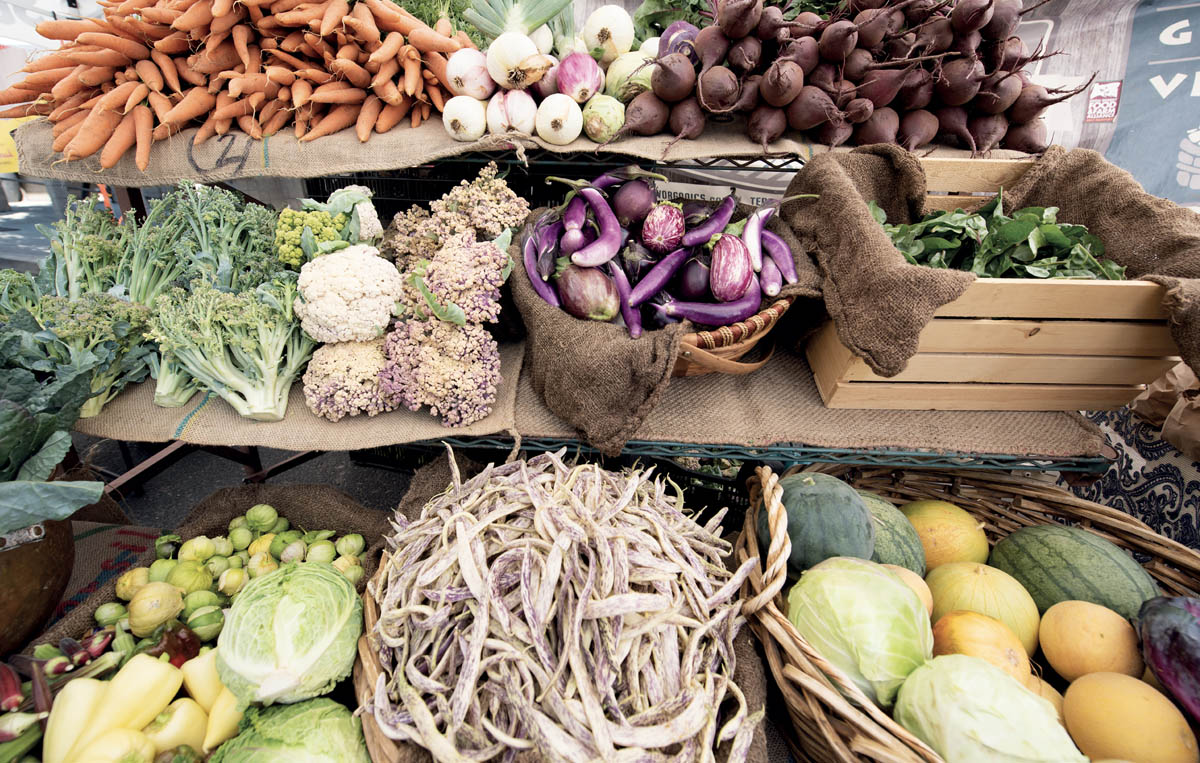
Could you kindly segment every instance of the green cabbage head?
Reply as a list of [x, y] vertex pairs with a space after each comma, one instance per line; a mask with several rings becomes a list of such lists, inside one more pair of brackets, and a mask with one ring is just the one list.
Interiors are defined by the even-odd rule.
[[947, 761], [971, 761], [975, 763], [1009, 763], [1024, 762], [1085, 763], [1088, 759], [1082, 755], [1058, 720], [1056, 710], [1050, 702], [1028, 690], [1009, 674], [980, 658], [964, 655], [943, 655], [935, 658], [912, 673], [899, 691], [894, 713], [895, 720], [925, 742]]
[[370, 763], [361, 729], [361, 722], [344, 706], [330, 699], [320, 698], [289, 705], [264, 708], [249, 707], [239, 727], [239, 734], [221, 745], [208, 763], [276, 763], [281, 760], [290, 763]]
[[336, 683], [350, 674], [363, 625], [362, 605], [353, 585], [334, 566], [318, 562], [288, 563], [272, 572], [253, 579], [236, 596], [218, 640], [217, 668], [223, 684], [235, 694], [241, 703], [291, 703], [328, 693]]
[[895, 574], [877, 563], [850, 557], [832, 557], [805, 571], [788, 595], [788, 617], [805, 640], [828, 661], [840, 669], [865, 693], [883, 707], [890, 707], [901, 685], [912, 671], [929, 660], [932, 654], [933, 637], [928, 613], [917, 594]]

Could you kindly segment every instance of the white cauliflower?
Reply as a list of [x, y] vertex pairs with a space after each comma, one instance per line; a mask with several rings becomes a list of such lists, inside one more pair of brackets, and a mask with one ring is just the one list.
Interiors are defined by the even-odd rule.
[[318, 342], [366, 341], [380, 337], [387, 329], [403, 291], [403, 279], [392, 263], [382, 258], [374, 247], [358, 244], [317, 258], [304, 264], [301, 269], [298, 284], [299, 295], [294, 306], [304, 332]]
[[343, 190], [356, 191], [365, 194], [369, 199], [356, 203], [353, 209], [358, 213], [359, 227], [358, 237], [360, 241], [373, 241], [381, 237], [384, 231], [381, 221], [375, 208], [370, 200], [372, 193], [370, 189], [364, 186], [354, 185], [346, 186]]

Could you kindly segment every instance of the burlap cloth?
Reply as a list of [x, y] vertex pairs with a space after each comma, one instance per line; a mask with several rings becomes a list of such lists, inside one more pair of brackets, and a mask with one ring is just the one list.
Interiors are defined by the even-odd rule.
[[[744, 626], [734, 641], [735, 666], [734, 681], [745, 695], [749, 714], [766, 707], [766, 676], [761, 659], [749, 628]], [[452, 480], [449, 458], [443, 455], [416, 471], [409, 483], [409, 489], [398, 505], [396, 512], [411, 520], [416, 519], [424, 505], [432, 498], [451, 486]], [[403, 763], [427, 763], [434, 758], [423, 748], [408, 743], [395, 743], [399, 754], [388, 759]], [[759, 722], [747, 758], [750, 763], [768, 763], [765, 722]], [[464, 479], [477, 474], [483, 466], [456, 455], [456, 463]], [[530, 754], [516, 757], [521, 763], [543, 760], [542, 756]], [[716, 760], [727, 761], [728, 745], [717, 750]], [[364, 722], [372, 722], [364, 715]], [[732, 553], [728, 561], [732, 564]]]
[[[673, 381], [671, 376], [682, 337], [694, 329], [687, 320], [658, 329], [647, 323], [644, 335], [632, 340], [623, 325], [578, 319], [544, 301], [531, 287], [518, 244], [509, 251], [516, 265], [511, 280], [514, 299], [524, 321], [527, 337], [525, 366], [534, 391], [540, 396], [549, 410], [576, 429], [588, 443], [609, 455], [617, 455], [654, 409]], [[796, 313], [805, 313], [819, 297], [819, 276], [787, 225], [773, 218], [767, 226], [791, 245], [800, 281], [784, 287], [780, 295], [797, 297]], [[741, 205], [733, 217], [734, 221], [744, 218], [750, 209]], [[531, 211], [529, 221], [535, 220], [544, 210]], [[686, 385], [694, 382], [689, 377], [674, 383]]]
[[[843, 344], [862, 358], [875, 373], [887, 377], [900, 373], [917, 350], [919, 334], [939, 307], [959, 297], [975, 277], [970, 273], [909, 265], [870, 214], [866, 202], [873, 200], [885, 210], [891, 223], [913, 222], [925, 213], [926, 179], [918, 157], [895, 146], [878, 145], [814, 157], [793, 179], [786, 194], [819, 193], [820, 199], [789, 202], [782, 210], [800, 240], [814, 255], [821, 272], [825, 304]], [[1091, 150], [1051, 147], [1012, 188], [1003, 189], [1006, 212], [1028, 206], [1058, 206], [1060, 221], [1085, 225], [1105, 243], [1107, 257], [1127, 267], [1127, 276], [1159, 282], [1169, 289], [1164, 303], [1182, 356], [1194, 368], [1200, 367], [1200, 280], [1200, 215], [1146, 193], [1132, 176]]]
[[[225, 535], [231, 519], [259, 503], [271, 504], [297, 528], [335, 530], [339, 536], [348, 533], [361, 533], [369, 546], [361, 558], [366, 574], [359, 585], [360, 591], [376, 568], [384, 535], [389, 527], [387, 512], [367, 509], [340, 491], [326, 485], [252, 485], [218, 490], [196, 505], [186, 522], [175, 531], [185, 539], [199, 535]], [[88, 597], [69, 611], [48, 630], [30, 644], [27, 650], [40, 643], [57, 643], [63, 637], [77, 638], [94, 625], [93, 614], [99, 605], [116, 600], [115, 587], [118, 576], [114, 575], [98, 585]], [[127, 560], [127, 567], [148, 566], [155, 558], [152, 537], [142, 551]]]

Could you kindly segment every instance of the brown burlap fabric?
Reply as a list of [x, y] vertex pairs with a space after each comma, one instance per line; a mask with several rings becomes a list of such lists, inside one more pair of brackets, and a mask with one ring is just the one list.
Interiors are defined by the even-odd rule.
[[841, 342], [861, 357], [878, 374], [891, 377], [901, 372], [917, 349], [919, 333], [939, 307], [959, 297], [973, 279], [972, 274], [909, 265], [870, 213], [866, 203], [873, 199], [886, 211], [890, 222], [910, 222], [921, 215], [926, 192], [925, 177], [918, 158], [894, 145], [863, 147], [847, 153], [829, 153], [812, 158], [794, 177], [785, 195], [819, 194], [819, 198], [790, 201], [783, 206], [783, 215], [806, 251], [811, 253], [820, 269], [825, 307], [835, 323]]
[[[202, 534], [213, 536], [226, 534], [229, 520], [259, 503], [267, 503], [273, 506], [297, 528], [334, 530], [340, 535], [350, 533], [362, 534], [368, 546], [361, 559], [366, 573], [358, 587], [360, 591], [374, 573], [389, 525], [387, 512], [368, 509], [340, 491], [325, 485], [254, 485], [218, 490], [195, 506], [186, 522], [175, 531], [185, 539]], [[115, 600], [115, 578], [106, 583], [29, 645], [28, 650], [40, 643], [57, 643], [63, 637], [77, 638], [94, 625], [93, 614], [100, 605]], [[152, 542], [136, 561], [133, 566], [147, 566], [156, 559]]]
[[[512, 277], [512, 291], [527, 331], [526, 362], [533, 388], [552, 412], [578, 430], [586, 441], [608, 455], [617, 455], [661, 399], [672, 380], [671, 376], [682, 337], [694, 328], [686, 321], [655, 330], [648, 324], [644, 335], [632, 340], [624, 327], [611, 323], [580, 320], [540, 299], [528, 280], [518, 244], [509, 251], [516, 265]], [[784, 288], [780, 294], [797, 296], [797, 303], [815, 302], [820, 293], [819, 275], [786, 224], [773, 219], [767, 225], [791, 245], [801, 280]], [[743, 206], [735, 213], [734, 221], [744, 218], [750, 209]], [[810, 304], [795, 309], [802, 314], [812, 311]], [[544, 210], [533, 210], [530, 221]]]
[[1104, 243], [1106, 256], [1127, 268], [1126, 276], [1161, 283], [1168, 291], [1163, 305], [1170, 318], [1172, 333], [1184, 361], [1195, 370], [1200, 370], [1200, 214], [1146, 192], [1131, 174], [1107, 161], [1099, 152], [1083, 149], [1067, 150], [1056, 145], [1048, 150], [1012, 188], [1004, 190], [1004, 208], [1009, 211], [1029, 206], [1058, 206], [1060, 221], [1084, 225]]
[[[734, 681], [746, 697], [748, 712], [752, 714], [764, 709], [766, 700], [766, 676], [758, 650], [748, 627], [744, 627], [734, 641], [735, 666]], [[409, 489], [397, 507], [397, 513], [411, 519], [418, 517], [422, 508], [429, 500], [449, 487], [452, 481], [449, 459], [445, 454], [416, 471], [410, 482]], [[434, 759], [425, 749], [411, 744], [396, 743], [397, 755], [387, 758], [398, 763], [428, 763]], [[765, 723], [759, 722], [747, 759], [748, 763], [768, 763]], [[483, 466], [456, 455], [456, 462], [464, 480], [477, 473]], [[542, 755], [519, 755], [516, 760], [522, 763], [544, 760]], [[716, 759], [722, 763], [728, 760], [728, 749], [725, 745], [717, 750]], [[374, 723], [365, 715], [364, 722]], [[728, 562], [732, 564], [733, 559], [731, 554]]]

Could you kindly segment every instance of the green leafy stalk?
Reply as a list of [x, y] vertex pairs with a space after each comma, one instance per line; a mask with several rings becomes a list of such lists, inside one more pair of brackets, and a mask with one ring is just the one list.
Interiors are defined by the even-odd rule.
[[477, 0], [472, 0], [470, 7], [463, 12], [463, 16], [466, 20], [487, 37], [493, 39], [506, 32], [513, 32], [524, 35], [528, 35], [560, 14], [571, 5], [569, 0]]

